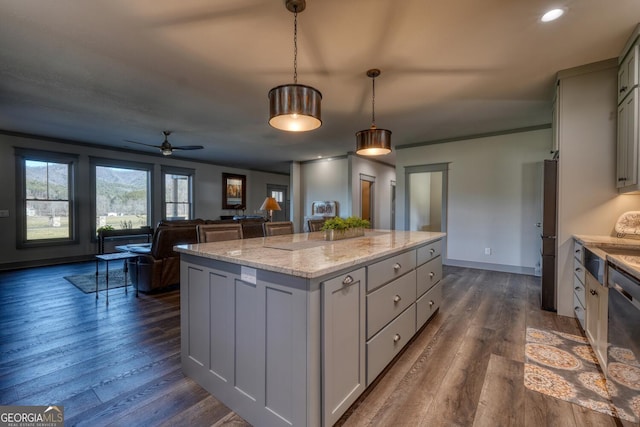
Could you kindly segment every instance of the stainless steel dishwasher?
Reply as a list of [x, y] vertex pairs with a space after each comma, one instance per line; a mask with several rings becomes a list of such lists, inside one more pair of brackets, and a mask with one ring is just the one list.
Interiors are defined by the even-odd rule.
[[[606, 377], [615, 386], [616, 392], [611, 393], [611, 400], [616, 407], [622, 409], [640, 407], [640, 280], [609, 262], [608, 269], [608, 339]], [[635, 416], [635, 422], [639, 421], [638, 415], [630, 411], [625, 411], [628, 415]]]

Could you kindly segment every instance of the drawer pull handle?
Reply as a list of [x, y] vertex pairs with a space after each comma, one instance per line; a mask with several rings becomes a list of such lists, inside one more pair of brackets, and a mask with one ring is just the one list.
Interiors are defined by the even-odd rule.
[[393, 299], [394, 303], [396, 303], [400, 302], [402, 298], [398, 295], [394, 295], [396, 296]]
[[579, 291], [581, 288], [578, 286], [576, 286], [575, 289], [577, 291]]
[[342, 280], [343, 285], [348, 285], [352, 283], [353, 283], [354, 279], [349, 275], [348, 275]]
[[393, 268], [396, 272], [397, 271], [401, 269], [401, 265], [399, 263], [395, 263], [393, 266]]
[[432, 306], [436, 303], [432, 300], [430, 300], [429, 303], [429, 307], [434, 307]]
[[580, 268], [576, 268], [575, 271], [578, 272], [582, 272], [582, 269]]
[[620, 93], [624, 93], [627, 89], [627, 86], [622, 86], [619, 91]]
[[594, 296], [598, 295], [598, 292], [596, 290], [592, 289], [590, 289], [590, 294]]
[[431, 248], [429, 252], [430, 252], [431, 256], [432, 255], [437, 251], [433, 248]]
[[436, 275], [435, 274], [434, 272], [430, 272], [429, 275], [430, 278], [432, 278]]
[[400, 334], [395, 334], [393, 340], [394, 343], [396, 343], [401, 340], [401, 338]]
[[575, 311], [580, 311], [580, 307], [577, 306], [575, 307], [574, 308]]

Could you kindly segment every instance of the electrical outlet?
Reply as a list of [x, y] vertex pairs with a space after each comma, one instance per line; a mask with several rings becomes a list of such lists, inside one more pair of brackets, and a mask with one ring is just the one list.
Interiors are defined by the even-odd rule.
[[0, 217], [9, 217], [9, 210], [0, 210]]
[[484, 252], [486, 256], [487, 255], [491, 255], [491, 248], [485, 248]]

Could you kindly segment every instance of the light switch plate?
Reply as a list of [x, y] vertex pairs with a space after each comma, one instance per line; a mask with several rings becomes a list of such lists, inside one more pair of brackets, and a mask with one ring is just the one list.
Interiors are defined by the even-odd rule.
[[9, 210], [0, 210], [0, 217], [9, 217]]

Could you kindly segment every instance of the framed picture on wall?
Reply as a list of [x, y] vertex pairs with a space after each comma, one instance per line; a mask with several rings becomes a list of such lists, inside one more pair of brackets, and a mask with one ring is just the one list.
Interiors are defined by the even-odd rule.
[[222, 209], [246, 209], [246, 175], [234, 175], [236, 174], [222, 173]]
[[312, 203], [312, 215], [314, 216], [335, 217], [337, 214], [337, 205], [335, 201], [316, 201]]

